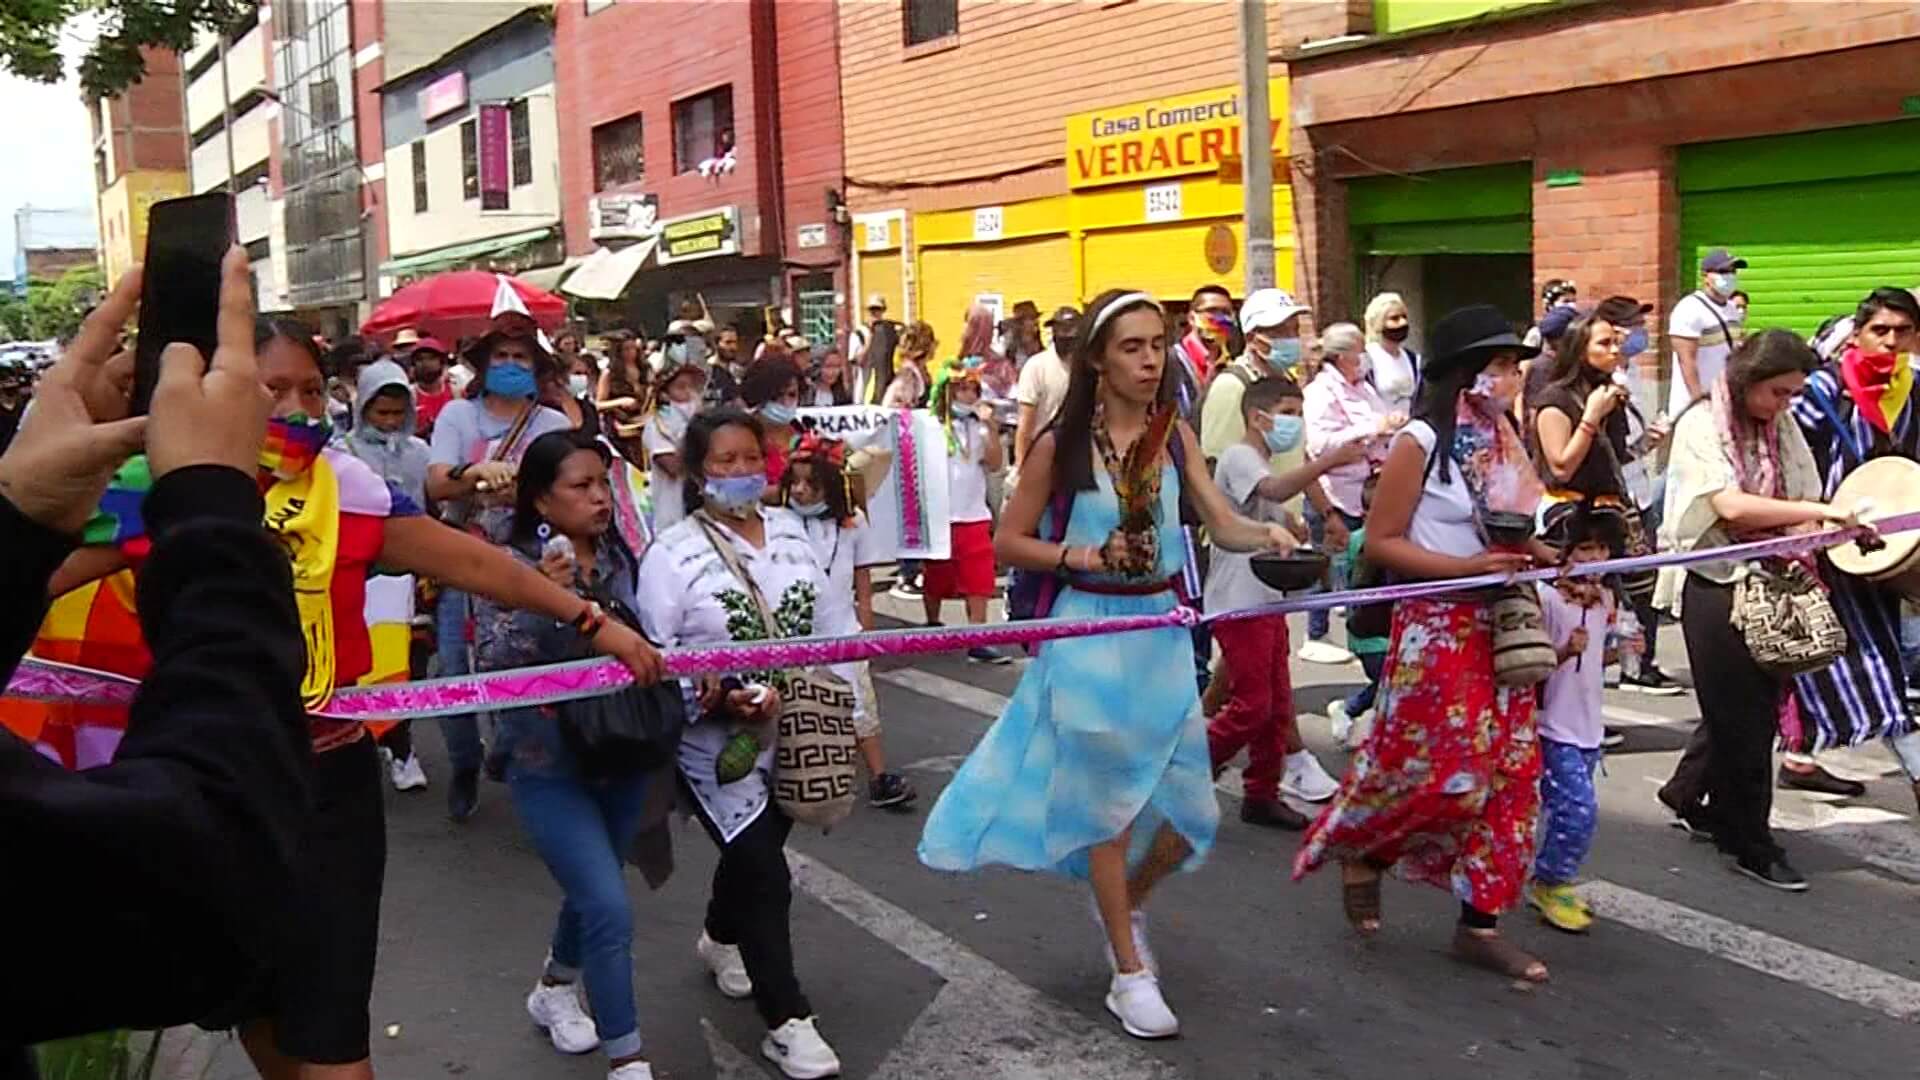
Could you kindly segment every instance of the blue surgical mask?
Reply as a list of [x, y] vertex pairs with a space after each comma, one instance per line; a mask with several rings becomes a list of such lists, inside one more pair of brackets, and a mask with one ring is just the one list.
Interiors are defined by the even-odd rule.
[[790, 424], [795, 418], [797, 414], [796, 407], [779, 401], [771, 401], [762, 405], [758, 411], [762, 418], [772, 423], [781, 425]]
[[802, 504], [796, 503], [789, 504], [789, 509], [805, 518], [817, 518], [825, 516], [828, 511], [828, 505], [823, 501]]
[[1289, 371], [1298, 364], [1302, 356], [1302, 344], [1298, 337], [1276, 339], [1271, 342], [1269, 360], [1270, 365], [1282, 371]]
[[1304, 420], [1301, 416], [1279, 414], [1272, 416], [1272, 426], [1263, 433], [1269, 450], [1276, 454], [1290, 453], [1300, 445], [1304, 430]]
[[537, 386], [534, 374], [530, 369], [516, 364], [489, 365], [485, 379], [485, 390], [489, 393], [508, 398], [529, 399], [535, 396]]
[[732, 477], [707, 477], [703, 489], [704, 502], [714, 509], [727, 514], [740, 515], [756, 506], [759, 502], [766, 485], [764, 477], [758, 473]]
[[1649, 345], [1649, 335], [1643, 327], [1632, 331], [1621, 347], [1622, 359], [1628, 359], [1637, 356], [1646, 351]]
[[1731, 297], [1732, 293], [1736, 291], [1738, 286], [1738, 276], [1736, 272], [1713, 272], [1708, 274], [1708, 280], [1711, 287], [1718, 295], [1724, 298]]

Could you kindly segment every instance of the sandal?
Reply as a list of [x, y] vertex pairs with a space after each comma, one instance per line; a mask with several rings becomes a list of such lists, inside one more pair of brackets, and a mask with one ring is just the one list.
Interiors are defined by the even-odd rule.
[[1495, 930], [1477, 932], [1467, 926], [1458, 926], [1453, 943], [1453, 955], [1461, 961], [1518, 980], [1531, 983], [1546, 983], [1550, 974], [1543, 962], [1506, 940]]
[[1355, 931], [1364, 936], [1370, 936], [1380, 930], [1382, 923], [1381, 885], [1383, 875], [1375, 869], [1371, 878], [1364, 881], [1343, 880], [1342, 888], [1343, 913]]

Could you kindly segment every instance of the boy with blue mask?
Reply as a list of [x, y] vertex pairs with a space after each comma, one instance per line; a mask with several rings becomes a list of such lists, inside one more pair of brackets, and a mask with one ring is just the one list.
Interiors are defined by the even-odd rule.
[[[1216, 774], [1245, 748], [1249, 754], [1241, 819], [1251, 824], [1302, 830], [1308, 819], [1279, 798], [1284, 793], [1309, 802], [1331, 798], [1338, 784], [1303, 745], [1297, 732], [1288, 666], [1290, 648], [1285, 616], [1274, 615], [1214, 623], [1214, 636], [1225, 658], [1225, 675], [1231, 687], [1225, 704], [1209, 719], [1208, 738], [1212, 764]], [[1283, 377], [1267, 377], [1249, 384], [1240, 400], [1243, 436], [1220, 454], [1215, 470], [1215, 481], [1239, 512], [1253, 520], [1296, 525], [1283, 504], [1314, 484], [1327, 470], [1365, 458], [1365, 444], [1355, 442], [1277, 476], [1272, 474], [1272, 457], [1298, 447], [1303, 435], [1303, 393], [1296, 383]], [[1281, 600], [1283, 595], [1260, 582], [1252, 572], [1250, 555], [1215, 549], [1208, 572], [1203, 603], [1209, 613], [1244, 610]]]

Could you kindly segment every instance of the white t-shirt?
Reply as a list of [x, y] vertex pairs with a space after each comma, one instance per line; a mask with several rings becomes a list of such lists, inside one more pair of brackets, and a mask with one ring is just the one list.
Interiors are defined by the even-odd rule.
[[843, 616], [842, 607], [858, 616], [854, 587], [855, 569], [893, 561], [868, 523], [864, 511], [856, 510], [854, 524], [844, 528], [832, 519], [825, 517], [801, 519], [808, 538], [827, 582], [827, 590], [820, 600], [823, 606], [832, 609], [836, 617]]
[[[681, 480], [666, 473], [657, 463], [659, 455], [680, 455], [680, 436], [673, 434], [657, 412], [645, 422], [642, 432], [642, 445], [650, 460], [649, 483], [653, 507], [653, 523], [656, 534], [670, 527], [685, 518], [685, 501]], [[680, 434], [684, 435], [684, 425], [680, 425]]]
[[[1671, 312], [1668, 328], [1669, 337], [1697, 340], [1696, 361], [1701, 390], [1707, 391], [1724, 370], [1732, 348], [1729, 338], [1738, 320], [1738, 313], [1728, 305], [1721, 305], [1705, 290], [1697, 290], [1682, 299]], [[1686, 385], [1680, 373], [1677, 352], [1672, 362], [1668, 415], [1675, 418], [1691, 403]]]
[[987, 476], [982, 463], [987, 449], [987, 434], [984, 424], [972, 417], [955, 417], [953, 424], [954, 439], [959, 444], [959, 452], [949, 452], [949, 515], [952, 522], [967, 523], [991, 520], [987, 500]]
[[[1457, 463], [1452, 463], [1443, 482], [1438, 464], [1426, 473], [1420, 500], [1411, 516], [1407, 538], [1425, 550], [1454, 557], [1471, 558], [1484, 552], [1486, 548], [1475, 522], [1475, 509], [1469, 488]], [[1430, 459], [1435, 450], [1437, 436], [1433, 428], [1422, 419], [1409, 422], [1395, 437], [1395, 441], [1410, 437], [1421, 447], [1424, 455]]]
[[1053, 418], [1064, 401], [1070, 381], [1069, 364], [1050, 347], [1029, 358], [1021, 369], [1015, 392], [1015, 399], [1019, 405], [1030, 405], [1034, 407], [1033, 431], [1035, 435]]
[[1391, 412], [1410, 413], [1417, 384], [1417, 355], [1403, 343], [1399, 357], [1394, 356], [1379, 341], [1367, 344], [1366, 352], [1371, 362], [1373, 384]]
[[1544, 684], [1537, 722], [1540, 736], [1584, 749], [1599, 749], [1603, 736], [1603, 676], [1605, 645], [1616, 615], [1611, 594], [1605, 594], [1599, 607], [1580, 608], [1549, 582], [1537, 584], [1545, 629], [1556, 650], [1562, 648], [1571, 640], [1574, 630], [1584, 627], [1589, 635], [1586, 650], [1579, 658], [1558, 666]]
[[[1256, 521], [1279, 524], [1287, 521], [1287, 513], [1282, 503], [1259, 496], [1256, 489], [1259, 482], [1270, 475], [1270, 456], [1242, 442], [1227, 447], [1217, 459], [1214, 476], [1216, 483], [1242, 514]], [[1261, 583], [1251, 570], [1251, 555], [1214, 547], [1203, 595], [1205, 610], [1211, 613], [1241, 610], [1281, 600], [1285, 595]]]

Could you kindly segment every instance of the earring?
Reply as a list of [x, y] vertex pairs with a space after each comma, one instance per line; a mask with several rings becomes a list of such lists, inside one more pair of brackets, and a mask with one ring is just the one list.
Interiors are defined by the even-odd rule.
[[543, 521], [536, 528], [535, 533], [537, 539], [544, 543], [546, 541], [551, 538], [552, 534], [551, 526], [547, 522]]

